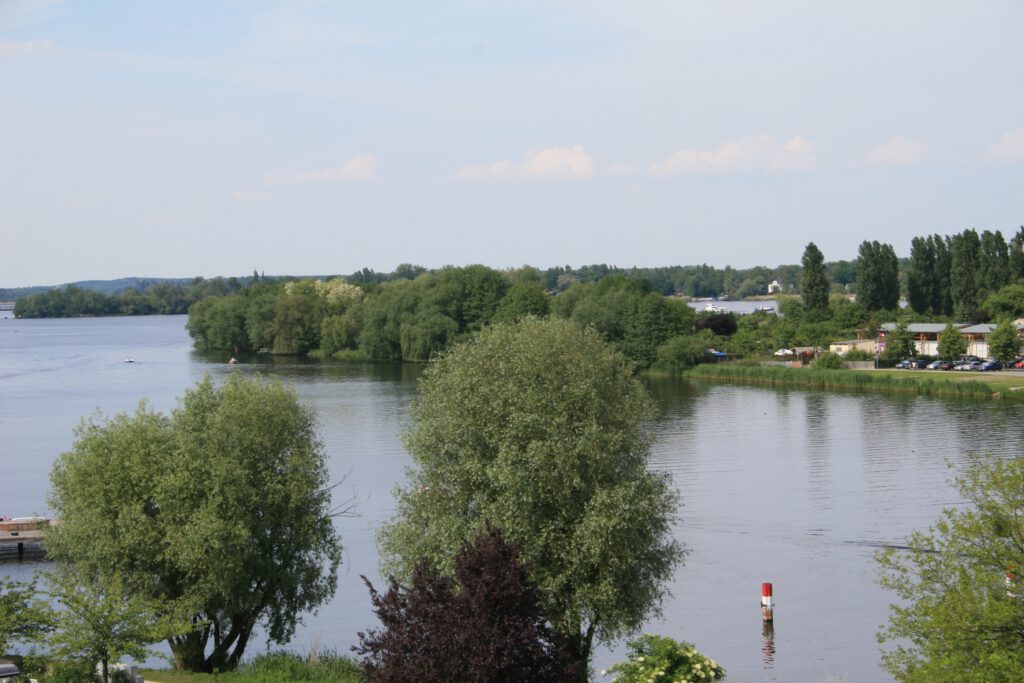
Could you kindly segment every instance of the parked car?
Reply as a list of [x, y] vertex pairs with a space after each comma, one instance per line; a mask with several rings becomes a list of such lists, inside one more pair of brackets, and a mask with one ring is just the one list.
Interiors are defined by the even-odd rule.
[[955, 365], [953, 369], [961, 371], [981, 371], [982, 362], [979, 360], [970, 360], [961, 362]]
[[925, 369], [929, 362], [924, 359], [915, 359], [911, 361], [911, 365], [913, 369]]
[[1024, 369], [1024, 359], [1020, 359], [1014, 363], [1012, 367], [1019, 369]]
[[943, 360], [936, 360], [926, 365], [927, 369], [936, 370], [953, 370], [953, 364], [951, 361]]
[[17, 666], [13, 664], [4, 663], [0, 663], [0, 683], [4, 683], [8, 682], [15, 683], [21, 680], [20, 672]]
[[995, 371], [1003, 369], [1003, 365], [1000, 361], [996, 360], [990, 360], [981, 364], [980, 370], [985, 371]]

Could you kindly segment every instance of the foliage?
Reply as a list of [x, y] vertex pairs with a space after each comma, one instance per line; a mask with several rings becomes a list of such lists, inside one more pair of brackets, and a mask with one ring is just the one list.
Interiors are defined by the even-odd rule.
[[708, 330], [717, 336], [729, 336], [736, 332], [738, 328], [737, 322], [735, 316], [731, 313], [712, 313], [699, 316], [695, 321], [694, 326], [695, 330]]
[[6, 652], [6, 648], [15, 640], [30, 640], [38, 638], [52, 629], [53, 616], [46, 601], [38, 597], [39, 593], [35, 581], [25, 582], [15, 581], [6, 576], [0, 578], [0, 653]]
[[493, 320], [500, 322], [514, 322], [526, 316], [544, 317], [548, 314], [549, 306], [549, 299], [541, 282], [525, 281], [512, 285], [505, 297], [500, 300]]
[[895, 310], [898, 306], [900, 291], [898, 275], [898, 260], [891, 244], [864, 241], [859, 247], [857, 265], [857, 300], [868, 310]]
[[886, 344], [885, 349], [881, 355], [885, 360], [899, 360], [907, 358], [911, 358], [917, 355], [917, 349], [915, 345], [913, 336], [905, 323], [900, 322], [896, 324], [895, 328], [886, 336]]
[[602, 279], [599, 283], [581, 285], [555, 299], [552, 306], [554, 315], [572, 320], [585, 327], [593, 327], [601, 337], [642, 368], [650, 367], [656, 360], [658, 347], [673, 337], [691, 332], [694, 325], [694, 311], [681, 301], [668, 299], [652, 289], [651, 283], [644, 280], [617, 275]]
[[51, 506], [62, 521], [47, 537], [47, 550], [55, 560], [75, 565], [84, 574], [106, 580], [118, 574], [153, 600], [187, 604], [197, 629], [186, 635], [172, 638], [169, 644], [180, 666], [193, 670], [231, 669], [238, 664], [257, 622], [262, 622], [270, 642], [287, 642], [302, 612], [316, 607], [333, 594], [341, 548], [330, 518], [331, 497], [323, 453], [312, 415], [285, 386], [233, 376], [219, 388], [208, 378], [188, 392], [169, 418], [141, 404], [134, 415], [121, 414], [106, 420], [96, 417], [79, 425], [72, 450], [60, 456], [53, 468]]
[[1020, 517], [1024, 496], [1024, 457], [1001, 460], [972, 454], [966, 468], [956, 476], [954, 485], [969, 507], [948, 508], [933, 528], [911, 534], [904, 549], [891, 549], [877, 555], [882, 585], [898, 594], [902, 604], [893, 606], [888, 625], [878, 634], [881, 642], [896, 640], [896, 647], [882, 655], [886, 668], [900, 681], [996, 682], [1024, 680], [1024, 603], [1019, 573], [1024, 564], [1024, 520]]
[[954, 360], [959, 358], [965, 355], [967, 351], [967, 339], [952, 323], [948, 323], [939, 337], [937, 350], [940, 357], [945, 359]]
[[218, 674], [201, 674], [171, 670], [146, 670], [142, 672], [146, 680], [158, 683], [255, 683], [362, 683], [365, 679], [361, 668], [353, 659], [340, 655], [333, 651], [314, 651], [305, 656], [286, 651], [278, 651], [262, 653], [240, 664], [236, 671]]
[[977, 278], [980, 256], [980, 239], [975, 230], [966, 230], [952, 237], [950, 244], [950, 289], [954, 314], [959, 320], [966, 321], [972, 320], [978, 307], [979, 299]]
[[914, 237], [911, 242], [911, 255], [907, 270], [907, 294], [908, 304], [912, 310], [919, 314], [923, 314], [934, 311], [935, 289], [939, 284], [936, 274], [936, 254], [933, 241], [927, 237]]
[[989, 356], [1006, 363], [1015, 360], [1019, 355], [1022, 343], [1017, 331], [1016, 325], [1008, 318], [1001, 319], [988, 337]]
[[842, 369], [843, 358], [831, 352], [827, 352], [822, 354], [814, 361], [813, 366], [819, 369], [830, 369], [835, 370]]
[[725, 677], [725, 669], [713, 660], [699, 653], [692, 644], [676, 641], [668, 637], [646, 634], [628, 643], [628, 660], [614, 665], [606, 672], [614, 675], [616, 683], [645, 683], [662, 680], [667, 682], [690, 681], [696, 683], [702, 681], [722, 681]]
[[91, 287], [71, 285], [48, 289], [19, 298], [15, 304], [14, 313], [17, 318], [43, 318], [121, 315], [161, 315], [186, 313], [192, 304], [206, 297], [238, 292], [249, 278], [215, 278], [211, 280], [196, 278], [191, 283], [182, 284], [149, 280], [131, 280], [133, 285], [118, 292], [103, 292]]
[[802, 265], [803, 269], [801, 279], [800, 292], [805, 308], [809, 310], [823, 310], [828, 308], [830, 287], [824, 265], [824, 259], [821, 250], [811, 241], [805, 248], [802, 259]]
[[659, 370], [673, 374], [678, 374], [698, 364], [712, 362], [714, 359], [709, 350], [713, 343], [713, 335], [706, 331], [696, 335], [681, 336], [673, 337], [658, 348], [655, 368]]
[[[243, 663], [234, 675], [253, 683], [295, 683], [308, 681], [314, 683], [356, 683], [365, 680], [362, 669], [355, 661], [331, 651], [311, 653], [307, 658], [289, 652], [279, 651], [259, 654], [252, 661]], [[230, 683], [231, 676], [222, 676], [220, 680]]]
[[991, 294], [984, 300], [982, 307], [994, 320], [1006, 317], [1015, 319], [1024, 317], [1024, 283], [1015, 283], [1006, 286]]
[[408, 473], [409, 485], [397, 491], [397, 516], [379, 532], [382, 556], [391, 572], [408, 579], [421, 558], [448, 574], [461, 543], [492, 523], [519, 547], [537, 585], [547, 597], [545, 605], [557, 631], [569, 640], [582, 663], [587, 661], [594, 636], [606, 642], [632, 631], [658, 610], [665, 584], [682, 557], [681, 547], [670, 535], [677, 502], [667, 475], [646, 469], [651, 437], [646, 424], [655, 407], [626, 360], [601, 340], [596, 330], [558, 319], [542, 320], [527, 318], [514, 325], [497, 324], [439, 359], [424, 374], [405, 443], [417, 466]]
[[56, 629], [49, 639], [54, 655], [63, 660], [99, 662], [102, 683], [110, 682], [109, 665], [125, 655], [141, 661], [157, 652], [147, 646], [167, 638], [187, 632], [192, 628], [185, 615], [161, 603], [152, 601], [141, 592], [127, 585], [120, 574], [115, 574], [102, 581], [66, 566], [60, 572], [47, 574], [51, 595], [62, 607], [56, 614]]
[[356, 649], [361, 656], [368, 680], [375, 683], [399, 683], [416, 680], [425, 683], [445, 683], [449, 681], [561, 683], [579, 676], [578, 664], [548, 625], [540, 593], [531, 583], [528, 569], [522, 562], [518, 548], [505, 540], [497, 529], [488, 528], [469, 543], [464, 543], [454, 561], [454, 577], [442, 575], [425, 560], [415, 566], [408, 589], [392, 578], [388, 592], [381, 596], [365, 578], [374, 608], [383, 628], [359, 634], [360, 644]]

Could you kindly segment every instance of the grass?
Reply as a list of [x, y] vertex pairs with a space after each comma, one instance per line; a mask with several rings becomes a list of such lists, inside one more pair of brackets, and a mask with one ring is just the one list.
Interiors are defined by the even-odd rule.
[[732, 364], [699, 365], [686, 373], [688, 378], [715, 381], [726, 381], [783, 386], [798, 386], [821, 389], [915, 393], [913, 394], [979, 399], [1024, 400], [1024, 374], [1018, 373], [945, 372], [921, 370], [827, 370], [810, 367], [796, 368], [773, 366], [769, 367]]
[[286, 651], [259, 655], [252, 660], [243, 664], [234, 672], [218, 674], [202, 674], [172, 670], [144, 670], [140, 671], [146, 681], [157, 683], [256, 683], [361, 683], [364, 679], [359, 665], [352, 659], [330, 652], [322, 652], [306, 658]]

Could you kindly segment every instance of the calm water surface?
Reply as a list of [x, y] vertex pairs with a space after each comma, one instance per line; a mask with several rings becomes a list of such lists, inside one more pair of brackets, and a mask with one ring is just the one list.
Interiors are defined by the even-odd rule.
[[[730, 681], [824, 682], [829, 676], [850, 682], [891, 680], [878, 666], [877, 628], [885, 621], [891, 596], [876, 586], [872, 553], [887, 544], [899, 544], [911, 530], [929, 526], [943, 508], [960, 503], [948, 483], [947, 461], [957, 467], [971, 449], [1001, 457], [1018, 454], [1024, 431], [1020, 407], [913, 397], [819, 393], [658, 380], [649, 384], [661, 407], [652, 466], [671, 473], [685, 501], [676, 535], [691, 549], [685, 565], [676, 574], [662, 616], [644, 629], [690, 641], [727, 666]], [[393, 512], [392, 492], [410, 461], [399, 440], [415, 390], [416, 367], [381, 364], [338, 364], [247, 357], [240, 366], [227, 366], [226, 357], [192, 352], [181, 316], [37, 321], [0, 320], [0, 514], [47, 513], [48, 474], [55, 456], [71, 447], [74, 427], [84, 415], [132, 411], [141, 399], [163, 412], [207, 372], [216, 377], [232, 372], [273, 374], [290, 384], [318, 414], [333, 478], [345, 482], [335, 491], [336, 503], [352, 499], [357, 515], [336, 520], [346, 548], [336, 597], [302, 626], [290, 647], [307, 652], [314, 643], [344, 651], [356, 641], [356, 632], [375, 625], [360, 573], [381, 585], [373, 533]], [[759, 611], [760, 583], [773, 581], [777, 606], [774, 634], [763, 634]], [[622, 644], [596, 652], [594, 665], [599, 670], [622, 658]], [[38, 565], [7, 561], [0, 572], [26, 578]]]

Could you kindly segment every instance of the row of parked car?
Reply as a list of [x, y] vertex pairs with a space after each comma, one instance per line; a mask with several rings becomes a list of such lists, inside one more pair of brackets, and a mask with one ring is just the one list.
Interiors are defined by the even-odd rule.
[[955, 370], [964, 371], [995, 371], [1010, 368], [1024, 369], [1024, 357], [1014, 362], [1005, 364], [997, 360], [984, 361], [976, 356], [966, 356], [957, 361], [938, 360], [932, 361], [921, 359], [907, 359], [898, 363], [895, 367], [903, 369]]

